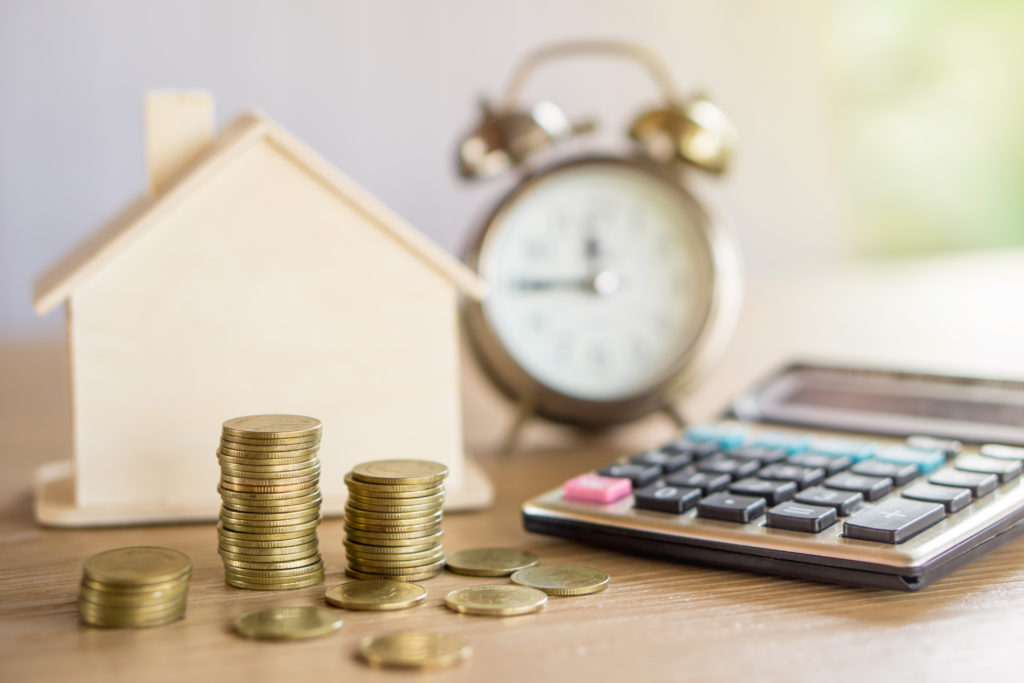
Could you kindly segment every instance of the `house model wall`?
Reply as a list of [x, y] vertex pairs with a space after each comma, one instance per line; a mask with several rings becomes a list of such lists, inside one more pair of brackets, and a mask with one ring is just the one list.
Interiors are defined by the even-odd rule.
[[[449, 465], [449, 502], [454, 508], [484, 505], [490, 500], [490, 486], [463, 458], [458, 370], [457, 297], [479, 297], [483, 290], [474, 275], [273, 122], [260, 115], [243, 115], [216, 138], [202, 132], [209, 96], [164, 94], [149, 102], [152, 192], [41, 280], [35, 306], [43, 313], [66, 301], [71, 369], [74, 466], [48, 465], [39, 473], [37, 515], [51, 525], [214, 519], [218, 510], [216, 449], [221, 421], [235, 416], [268, 412], [309, 414], [324, 421], [321, 486], [326, 514], [341, 513], [346, 496], [343, 475], [358, 461], [399, 457], [425, 458]], [[160, 141], [160, 123], [166, 126], [168, 141]], [[166, 155], [191, 156], [171, 164]]]

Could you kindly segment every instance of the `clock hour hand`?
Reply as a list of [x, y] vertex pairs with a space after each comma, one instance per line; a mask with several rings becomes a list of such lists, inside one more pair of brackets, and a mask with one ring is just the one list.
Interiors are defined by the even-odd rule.
[[621, 281], [617, 273], [609, 270], [603, 270], [590, 277], [561, 279], [555, 278], [524, 278], [510, 281], [509, 287], [516, 290], [533, 292], [540, 291], [561, 290], [580, 291], [602, 295], [614, 294], [621, 287]]

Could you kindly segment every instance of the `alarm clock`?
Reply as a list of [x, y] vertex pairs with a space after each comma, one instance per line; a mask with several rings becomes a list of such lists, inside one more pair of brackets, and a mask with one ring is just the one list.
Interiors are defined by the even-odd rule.
[[[552, 45], [531, 54], [514, 73], [503, 101], [496, 107], [484, 104], [482, 121], [459, 145], [459, 170], [466, 179], [490, 178], [518, 168], [522, 177], [486, 218], [466, 259], [490, 288], [483, 302], [465, 302], [462, 314], [471, 348], [490, 379], [520, 405], [520, 416], [535, 414], [581, 426], [598, 427], [626, 422], [663, 408], [681, 422], [672, 404], [706, 371], [723, 348], [734, 325], [742, 286], [737, 251], [731, 235], [712, 219], [685, 185], [691, 169], [717, 175], [724, 173], [735, 148], [736, 132], [721, 111], [704, 97], [680, 97], [660, 60], [641, 47], [617, 42], [589, 41]], [[630, 128], [630, 155], [591, 154], [551, 160], [557, 143], [592, 130], [593, 123], [571, 123], [561, 109], [549, 101], [522, 108], [519, 94], [532, 71], [545, 62], [574, 55], [606, 55], [633, 60], [644, 66], [661, 90], [665, 101], [639, 115]]]

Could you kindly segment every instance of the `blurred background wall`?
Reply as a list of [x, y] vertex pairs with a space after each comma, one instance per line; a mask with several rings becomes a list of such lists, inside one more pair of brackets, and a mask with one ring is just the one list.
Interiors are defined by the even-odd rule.
[[[533, 47], [569, 37], [618, 38], [640, 42], [664, 57], [683, 89], [705, 91], [734, 119], [743, 139], [735, 170], [722, 181], [696, 179], [696, 191], [740, 236], [749, 269], [755, 274], [809, 263], [826, 264], [860, 256], [1023, 242], [1024, 207], [1019, 190], [1024, 173], [1019, 117], [1024, 9], [1010, 0], [882, 2], [878, 0], [518, 0], [498, 3], [473, 0], [177, 0], [0, 0], [0, 340], [60, 337], [63, 317], [36, 318], [30, 307], [32, 281], [41, 271], [145, 190], [140, 94], [147, 88], [208, 88], [216, 95], [221, 126], [245, 108], [258, 106], [446, 248], [460, 255], [484, 213], [512, 183], [512, 178], [468, 186], [456, 178], [453, 161], [456, 141], [475, 120], [480, 95], [498, 96], [514, 63]], [[551, 67], [531, 84], [527, 96], [555, 100], [572, 116], [597, 115], [602, 124], [592, 143], [613, 149], [625, 145], [624, 127], [636, 111], [656, 101], [656, 91], [635, 66], [588, 60]]]

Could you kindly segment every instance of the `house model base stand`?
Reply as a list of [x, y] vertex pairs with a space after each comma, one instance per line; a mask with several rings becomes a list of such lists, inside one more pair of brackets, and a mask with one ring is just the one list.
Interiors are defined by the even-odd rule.
[[483, 296], [482, 283], [458, 262], [275, 123], [257, 114], [244, 115], [215, 137], [212, 99], [207, 93], [160, 93], [146, 97], [146, 126], [151, 191], [37, 282], [35, 306], [40, 314], [67, 303], [74, 460], [45, 465], [36, 472], [36, 516], [44, 525], [75, 526], [214, 520], [219, 511], [217, 445], [222, 421], [250, 413], [310, 414], [325, 423], [320, 453], [324, 514], [342, 514], [347, 491], [342, 477], [358, 462], [391, 458], [419, 458], [445, 463], [450, 471], [446, 501], [452, 510], [483, 507], [493, 499], [491, 485], [463, 454], [459, 377], [457, 298]]

